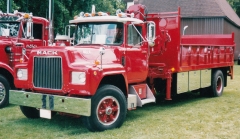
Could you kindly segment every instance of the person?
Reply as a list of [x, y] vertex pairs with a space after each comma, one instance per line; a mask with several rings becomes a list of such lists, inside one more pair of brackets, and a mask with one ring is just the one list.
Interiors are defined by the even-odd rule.
[[123, 37], [123, 28], [119, 27], [117, 28], [116, 29], [116, 34], [115, 38], [114, 43], [122, 43]]
[[117, 24], [117, 26], [114, 24], [110, 24], [108, 27], [107, 37], [106, 40], [106, 44], [122, 43], [123, 37], [123, 28], [121, 24]]

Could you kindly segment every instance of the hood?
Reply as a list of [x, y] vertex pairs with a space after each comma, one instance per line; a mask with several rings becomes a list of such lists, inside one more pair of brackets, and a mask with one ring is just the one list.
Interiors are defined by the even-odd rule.
[[100, 63], [102, 60], [102, 64], [109, 64], [114, 63], [118, 60], [115, 52], [114, 49], [102, 47], [106, 50], [104, 50], [104, 54], [102, 55], [102, 59], [101, 61], [100, 47], [93, 47], [89, 48], [79, 47], [66, 47], [66, 48], [68, 51], [69, 57], [72, 64], [72, 66], [79, 65], [83, 65], [81, 64], [87, 65], [91, 65], [95, 63], [95, 61], [99, 61]]
[[[85, 65], [85, 66], [90, 65], [94, 65], [95, 63], [95, 61], [97, 61], [101, 62], [100, 47], [93, 47], [75, 46], [71, 46], [67, 47], [45, 47], [39, 48], [32, 50], [32, 53], [34, 53], [34, 55], [43, 56], [57, 56], [66, 57], [66, 58], [72, 66], [76, 66]], [[104, 47], [105, 51], [104, 50], [104, 55], [102, 55], [102, 64], [108, 64], [115, 63], [119, 60], [118, 59], [116, 55], [117, 54], [115, 49]]]

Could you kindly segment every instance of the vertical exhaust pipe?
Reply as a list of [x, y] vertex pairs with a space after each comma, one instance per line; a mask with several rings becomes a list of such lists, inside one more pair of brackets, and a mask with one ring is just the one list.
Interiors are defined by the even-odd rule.
[[12, 0], [7, 0], [7, 13], [10, 13], [12, 10]]
[[54, 11], [54, 0], [49, 0], [49, 38], [48, 42], [49, 41], [48, 43], [49, 45], [53, 45], [54, 39], [53, 41], [54, 36], [53, 29], [53, 23], [54, 17], [53, 19]]

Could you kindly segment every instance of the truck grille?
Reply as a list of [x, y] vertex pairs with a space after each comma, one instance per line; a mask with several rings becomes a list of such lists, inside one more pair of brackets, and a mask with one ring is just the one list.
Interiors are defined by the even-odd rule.
[[59, 89], [63, 88], [62, 87], [62, 69], [61, 58], [59, 57], [35, 57], [34, 60], [33, 79], [34, 86], [40, 88]]

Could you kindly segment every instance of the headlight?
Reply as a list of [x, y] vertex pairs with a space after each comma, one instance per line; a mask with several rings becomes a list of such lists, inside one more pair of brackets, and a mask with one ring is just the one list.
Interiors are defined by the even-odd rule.
[[71, 80], [72, 84], [85, 84], [86, 82], [86, 73], [84, 72], [72, 72], [72, 82]]
[[27, 69], [18, 69], [17, 72], [17, 78], [20, 80], [27, 80], [28, 76], [27, 75], [27, 71], [28, 73]]

